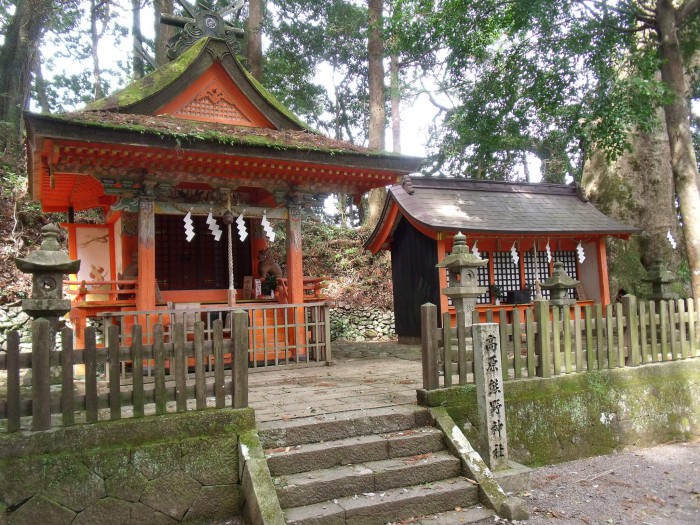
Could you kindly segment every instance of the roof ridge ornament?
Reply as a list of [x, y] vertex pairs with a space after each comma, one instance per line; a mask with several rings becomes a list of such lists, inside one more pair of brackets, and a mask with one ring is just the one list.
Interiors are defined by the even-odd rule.
[[225, 41], [231, 51], [235, 54], [240, 51], [240, 40], [244, 35], [244, 30], [235, 26], [224, 18], [232, 14], [238, 14], [243, 6], [245, 0], [238, 0], [223, 8], [216, 10], [208, 6], [201, 0], [197, 1], [196, 7], [192, 7], [184, 0], [178, 0], [186, 16], [181, 16], [161, 14], [160, 22], [167, 25], [182, 28], [181, 32], [167, 41], [167, 56], [173, 61], [198, 41], [203, 38], [210, 37], [221, 39]]

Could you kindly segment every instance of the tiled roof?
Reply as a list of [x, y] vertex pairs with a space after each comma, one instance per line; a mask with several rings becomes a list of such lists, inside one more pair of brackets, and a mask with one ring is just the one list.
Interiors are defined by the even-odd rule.
[[606, 216], [587, 201], [578, 187], [571, 185], [514, 183], [492, 181], [411, 176], [403, 184], [391, 186], [389, 190], [389, 199], [395, 200], [403, 213], [429, 228], [438, 231], [445, 231], [513, 233], [564, 234], [569, 233], [628, 234], [640, 232], [637, 228], [628, 226]]

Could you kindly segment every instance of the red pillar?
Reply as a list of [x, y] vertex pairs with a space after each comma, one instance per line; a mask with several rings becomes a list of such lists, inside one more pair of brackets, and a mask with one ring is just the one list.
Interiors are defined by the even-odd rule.
[[303, 279], [302, 256], [301, 214], [301, 206], [297, 205], [290, 205], [288, 212], [286, 245], [287, 251], [287, 266], [288, 289], [289, 304], [303, 303]]
[[155, 220], [153, 202], [142, 198], [140, 202], [138, 220], [138, 275], [137, 280], [138, 286], [136, 296], [136, 309], [140, 311], [155, 309], [156, 301], [155, 247]]
[[[287, 252], [288, 302], [292, 304], [302, 304], [304, 299], [303, 288], [302, 249], [301, 224], [301, 206], [294, 204], [290, 204], [288, 209], [287, 232], [286, 244]], [[293, 316], [293, 322], [298, 326], [293, 335], [293, 339], [296, 346], [296, 354], [298, 359], [305, 360], [308, 356], [306, 345], [306, 331], [304, 327], [304, 307], [298, 307], [288, 313]]]

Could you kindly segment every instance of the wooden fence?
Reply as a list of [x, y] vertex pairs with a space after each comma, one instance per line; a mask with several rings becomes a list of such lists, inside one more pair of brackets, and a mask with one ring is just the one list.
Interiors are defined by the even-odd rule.
[[[604, 307], [599, 304], [592, 306], [550, 306], [548, 301], [537, 301], [522, 314], [515, 308], [510, 316], [503, 310], [495, 317], [492, 312], [487, 312], [487, 322], [498, 322], [501, 345], [502, 375], [504, 380], [538, 377], [550, 377], [554, 375], [638, 365], [642, 364], [700, 357], [700, 310], [696, 309], [693, 299], [655, 302], [637, 300], [635, 296], [624, 296], [621, 303]], [[473, 383], [473, 361], [471, 351], [470, 332], [463, 320], [457, 319], [457, 329], [450, 328], [450, 313], [445, 314], [442, 328], [437, 327], [437, 308], [431, 304], [422, 305], [422, 340], [424, 367], [424, 388], [431, 390], [439, 387], [432, 378], [431, 367], [438, 366], [443, 372], [443, 385]], [[474, 313], [474, 324], [479, 322], [478, 313]]]
[[134, 311], [104, 312], [97, 315], [102, 321], [104, 333], [114, 324], [120, 327], [122, 345], [129, 344], [131, 327], [139, 323], [143, 328], [143, 341], [151, 342], [153, 324], [163, 324], [166, 343], [173, 340], [171, 326], [177, 321], [185, 325], [187, 339], [192, 339], [192, 328], [196, 320], [204, 322], [205, 340], [211, 339], [213, 323], [218, 319], [224, 320], [224, 332], [228, 334], [229, 325], [228, 318], [234, 312], [244, 311], [248, 317], [249, 335], [249, 362], [252, 369], [271, 369], [279, 365], [309, 366], [326, 364], [331, 361], [330, 308], [329, 303], [323, 301], [298, 304], [241, 304], [234, 306], [211, 306], [203, 307], [196, 303], [173, 304], [171, 308], [148, 311]]
[[[133, 324], [129, 346], [120, 346], [119, 326], [109, 326], [107, 333], [107, 346], [98, 349], [94, 328], [85, 329], [85, 350], [73, 350], [73, 331], [68, 328], [61, 331], [61, 350], [54, 351], [49, 321], [39, 319], [32, 322], [32, 353], [20, 353], [19, 336], [17, 332], [8, 333], [7, 353], [0, 355], [0, 370], [7, 370], [7, 395], [5, 400], [0, 399], [0, 424], [5, 420], [7, 433], [22, 429], [23, 417], [31, 416], [31, 430], [46, 430], [55, 425], [69, 426], [78, 423], [94, 423], [103, 419], [118, 420], [124, 417], [142, 417], [147, 414], [162, 415], [169, 411], [182, 412], [208, 408], [207, 397], [213, 398], [213, 407], [245, 408], [248, 402], [248, 315], [245, 311], [232, 312], [231, 337], [225, 340], [222, 320], [214, 320], [211, 340], [204, 339], [204, 322], [195, 321], [193, 341], [186, 341], [184, 324], [178, 323], [172, 326], [172, 342], [166, 342], [161, 323], [153, 326], [152, 342], [145, 345], [141, 325]], [[75, 391], [74, 365], [81, 364], [85, 367], [84, 393]], [[22, 369], [31, 369], [31, 389], [21, 387]], [[213, 381], [207, 381], [205, 364], [213, 359]], [[146, 367], [153, 367], [154, 377], [143, 377]], [[128, 378], [119, 373], [125, 367], [131, 372]], [[226, 371], [225, 362], [231, 362], [231, 369]], [[106, 381], [97, 381], [102, 374]], [[171, 372], [166, 381], [166, 369]]]

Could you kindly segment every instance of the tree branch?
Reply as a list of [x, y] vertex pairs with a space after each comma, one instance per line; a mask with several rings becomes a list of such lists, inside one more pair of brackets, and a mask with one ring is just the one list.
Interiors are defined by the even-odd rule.
[[687, 0], [676, 10], [676, 20], [679, 25], [682, 25], [686, 21], [694, 14], [700, 10], [700, 0]]

